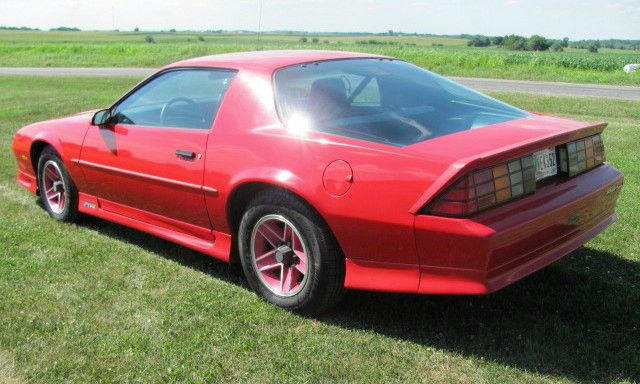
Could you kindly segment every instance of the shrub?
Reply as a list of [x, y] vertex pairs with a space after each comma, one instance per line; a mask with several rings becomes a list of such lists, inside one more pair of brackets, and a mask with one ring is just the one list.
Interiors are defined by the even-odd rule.
[[521, 36], [515, 35], [509, 35], [504, 37], [503, 44], [504, 47], [510, 50], [526, 50], [527, 43], [527, 39]]
[[318, 43], [319, 41], [319, 39], [315, 37], [313, 38], [312, 39], [312, 43]]
[[80, 29], [76, 27], [68, 27], [60, 26], [62, 27], [52, 28], [51, 27], [50, 31], [69, 31], [73, 32], [74, 31], [80, 31]]
[[527, 40], [526, 49], [532, 51], [544, 51], [548, 50], [551, 45], [544, 37], [537, 35], [533, 35]]
[[134, 27], [134, 32], [139, 32], [139, 28], [137, 26], [135, 29]]
[[305, 43], [308, 41], [307, 37], [301, 37], [300, 40], [300, 42]]
[[563, 48], [562, 43], [555, 43], [550, 47], [552, 51], [558, 52], [562, 52], [563, 50]]
[[198, 36], [198, 41], [204, 42], [205, 40], [203, 36]]
[[466, 43], [468, 46], [481, 47], [485, 47], [490, 45], [491, 43], [490, 39], [486, 37], [476, 37]]
[[498, 37], [494, 37], [491, 39], [491, 43], [496, 46], [502, 46], [504, 42], [504, 37], [500, 36], [496, 36]]
[[146, 43], [151, 43], [151, 44], [155, 43], [155, 40], [153, 36], [149, 35], [146, 35], [144, 39]]
[[588, 51], [592, 53], [597, 53], [598, 51], [598, 47], [596, 45], [592, 44], [587, 47]]
[[569, 39], [568, 37], [564, 37], [562, 40], [561, 46], [564, 48], [568, 47], [569, 45]]

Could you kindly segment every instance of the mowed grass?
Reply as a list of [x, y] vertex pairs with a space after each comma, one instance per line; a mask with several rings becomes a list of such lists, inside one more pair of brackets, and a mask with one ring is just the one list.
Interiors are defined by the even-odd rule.
[[[580, 49], [568, 49], [564, 52], [515, 52], [495, 47], [480, 48], [466, 47], [466, 39], [416, 36], [336, 35], [254, 34], [236, 34], [181, 32], [176, 33], [130, 32], [50, 32], [28, 31], [0, 31], [0, 66], [75, 66], [158, 67], [186, 58], [229, 52], [274, 49], [319, 49], [359, 51], [396, 57], [445, 75], [531, 80], [640, 85], [640, 72], [628, 74], [621, 69], [626, 64], [640, 62], [640, 51], [606, 50], [594, 54]], [[146, 36], [152, 36], [154, 43], [145, 42]], [[302, 42], [300, 37], [305, 37], [308, 42]]]
[[36, 203], [36, 198], [15, 184], [15, 164], [9, 149], [13, 132], [27, 123], [91, 108], [105, 107], [138, 80], [125, 78], [23, 77], [0, 77], [0, 383], [41, 382], [293, 382], [328, 383], [339, 382], [450, 382], [454, 383], [627, 382], [640, 381], [640, 234], [638, 153], [640, 110], [638, 102], [505, 94], [495, 96], [524, 108], [591, 121], [606, 120], [611, 123], [604, 136], [608, 159], [627, 174], [618, 209], [619, 221], [584, 247], [554, 265], [492, 295], [481, 297], [422, 296], [351, 292], [337, 308], [316, 318], [300, 317], [262, 302], [245, 284], [239, 272], [211, 258], [133, 230], [97, 219], [87, 219], [79, 225], [55, 223]]

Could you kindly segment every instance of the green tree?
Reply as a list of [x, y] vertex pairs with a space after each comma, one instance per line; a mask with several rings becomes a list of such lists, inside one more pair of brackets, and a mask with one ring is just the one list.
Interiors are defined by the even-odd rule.
[[568, 37], [564, 37], [562, 40], [561, 45], [563, 48], [567, 48], [569, 45], [569, 39]]
[[550, 48], [555, 52], [562, 52], [563, 50], [563, 48], [562, 43], [553, 43]]
[[467, 43], [468, 46], [481, 47], [485, 47], [490, 45], [491, 43], [490, 39], [486, 37], [476, 37], [471, 40], [470, 39]]
[[538, 35], [532, 35], [527, 41], [526, 48], [527, 50], [536, 51], [544, 51], [548, 50], [551, 45], [552, 44], [543, 37]]
[[527, 40], [526, 38], [521, 36], [515, 35], [508, 35], [504, 37], [503, 47], [504, 47], [510, 50], [526, 50]]

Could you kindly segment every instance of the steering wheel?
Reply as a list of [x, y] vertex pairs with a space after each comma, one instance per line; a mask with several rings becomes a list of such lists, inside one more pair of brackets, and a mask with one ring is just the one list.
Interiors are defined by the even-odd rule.
[[167, 110], [169, 110], [171, 105], [175, 104], [179, 102], [184, 102], [194, 107], [195, 108], [197, 108], [197, 104], [192, 100], [188, 98], [184, 97], [175, 97], [170, 100], [166, 103], [163, 106], [160, 113], [160, 120], [163, 125], [167, 124], [166, 123], [166, 116]]

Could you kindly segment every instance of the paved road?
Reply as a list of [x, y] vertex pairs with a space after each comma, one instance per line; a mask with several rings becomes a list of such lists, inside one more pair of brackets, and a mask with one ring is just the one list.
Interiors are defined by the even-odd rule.
[[[640, 100], [640, 87], [592, 84], [584, 84], [552, 82], [494, 79], [478, 78], [452, 77], [450, 78], [472, 88], [481, 91], [500, 91], [569, 96], [606, 98], [634, 100]], [[130, 76], [143, 77], [153, 73], [156, 69], [144, 68], [60, 68], [48, 67], [44, 68], [28, 67], [0, 67], [0, 74], [39, 75], [76, 75], [99, 76]]]
[[459, 82], [473, 89], [487, 91], [500, 91], [530, 93], [553, 95], [589, 97], [621, 99], [634, 100], [640, 100], [640, 87], [610, 85], [594, 84], [585, 84], [539, 81], [510, 80], [479, 78], [472, 78], [450, 77], [451, 79]]

